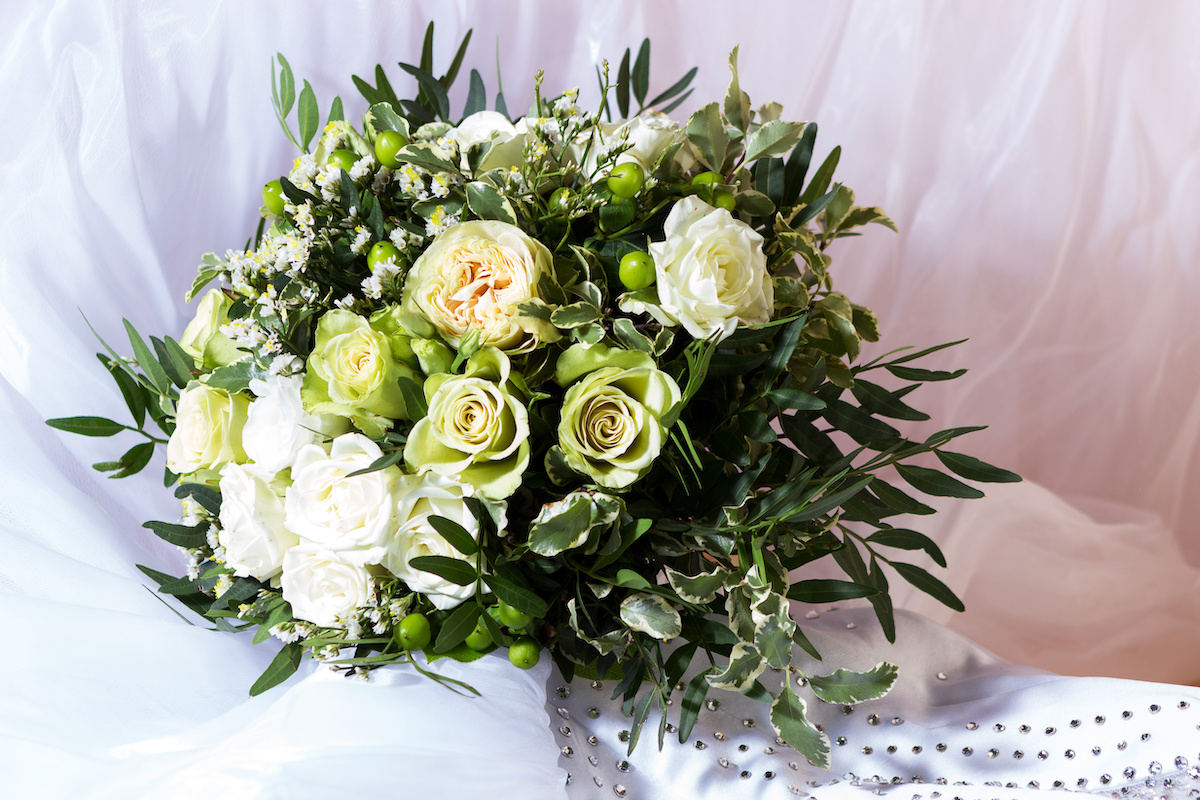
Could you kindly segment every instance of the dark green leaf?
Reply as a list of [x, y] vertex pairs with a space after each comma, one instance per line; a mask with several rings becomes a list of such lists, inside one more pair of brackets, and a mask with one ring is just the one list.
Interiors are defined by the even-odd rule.
[[522, 581], [513, 580], [512, 572], [502, 572], [498, 569], [494, 572], [486, 576], [485, 581], [499, 600], [518, 610], [527, 614], [536, 619], [544, 618], [549, 612], [549, 604], [534, 592]]
[[984, 497], [984, 493], [977, 489], [967, 485], [937, 470], [905, 464], [896, 464], [895, 467], [902, 478], [919, 491], [929, 495], [972, 499]]
[[477, 574], [474, 568], [467, 562], [457, 559], [444, 556], [431, 555], [429, 556], [420, 556], [412, 559], [408, 562], [413, 568], [437, 575], [452, 583], [464, 586], [469, 585], [476, 580]]
[[[838, 145], [830, 153], [814, 175], [812, 180], [798, 199], [798, 205], [809, 205], [827, 193], [840, 158], [841, 149]], [[802, 147], [804, 137], [800, 140]]]
[[916, 500], [897, 488], [887, 483], [881, 479], [877, 479], [872, 485], [871, 490], [887, 507], [896, 512], [921, 515], [935, 514], [935, 509]]
[[738, 415], [738, 421], [743, 434], [757, 441], [764, 442], [775, 442], [778, 437], [774, 429], [770, 426], [769, 421], [764, 413], [755, 409], [751, 409]]
[[464, 118], [481, 111], [486, 110], [486, 90], [482, 78], [477, 70], [472, 69], [470, 75], [468, 92], [466, 102], [463, 113]]
[[841, 185], [839, 184], [825, 194], [820, 196], [804, 207], [797, 217], [795, 221], [797, 225], [804, 225], [814, 219], [824, 210], [830, 205], [837, 196]]
[[851, 390], [855, 397], [863, 408], [869, 412], [894, 419], [921, 421], [929, 419], [929, 415], [912, 408], [901, 401], [898, 395], [883, 388], [860, 378], [856, 378]]
[[830, 424], [859, 441], [869, 440], [891, 439], [900, 436], [896, 429], [875, 418], [860, 408], [840, 400], [831, 398], [827, 402], [822, 415]]
[[992, 465], [967, 455], [939, 450], [935, 450], [935, 454], [944, 465], [959, 476], [975, 481], [1000, 483], [1019, 482], [1023, 479], [1015, 473]]
[[792, 151], [787, 160], [785, 167], [785, 180], [784, 203], [790, 204], [799, 198], [811, 159], [817, 131], [817, 123], [807, 123], [798, 144]]
[[794, 415], [784, 415], [779, 418], [785, 435], [806, 457], [817, 463], [828, 464], [840, 459], [842, 454], [833, 441], [826, 433], [816, 428], [811, 422]]
[[466, 602], [454, 610], [443, 622], [433, 648], [435, 652], [444, 653], [449, 651], [464, 641], [474, 628], [480, 616], [481, 610], [475, 602]]
[[399, 387], [403, 396], [407, 415], [410, 420], [415, 422], [426, 416], [428, 412], [428, 406], [422, 389], [412, 378], [399, 377]]
[[792, 585], [786, 594], [789, 599], [812, 604], [838, 602], [838, 601], [872, 596], [879, 591], [872, 587], [850, 582], [832, 579], [813, 579], [798, 582]]
[[460, 69], [474, 29], [469, 29], [460, 44], [457, 50], [450, 66], [446, 73], [439, 79], [439, 83], [447, 90], [451, 87]]
[[[653, 107], [664, 101], [671, 99], [685, 90], [690, 84], [698, 72], [698, 67], [693, 67], [678, 81], [666, 90], [645, 104], [648, 107]], [[669, 113], [669, 110], [663, 110], [663, 113]]]
[[892, 566], [902, 578], [918, 589], [926, 593], [953, 610], [961, 612], [965, 610], [963, 603], [946, 585], [922, 568], [909, 564], [897, 562], [890, 562]]
[[904, 380], [927, 382], [950, 380], [957, 378], [966, 373], [966, 368], [953, 371], [937, 371], [892, 365], [885, 365], [886, 369], [895, 376]]
[[472, 536], [459, 524], [447, 518], [439, 516], [430, 516], [427, 521], [444, 539], [460, 552], [467, 556], [475, 554], [478, 550], [478, 545]]
[[785, 164], [782, 158], [765, 158], [758, 161], [753, 168], [755, 188], [767, 196], [777, 208], [783, 203], [784, 193]]
[[807, 315], [803, 315], [787, 324], [782, 333], [776, 337], [764, 377], [764, 385], [771, 388], [777, 379], [787, 367], [803, 332], [804, 326], [807, 320]]
[[890, 642], [894, 642], [896, 637], [895, 617], [893, 604], [888, 591], [888, 582], [877, 560], [873, 559], [868, 578], [870, 584], [876, 587], [880, 593], [869, 598], [886, 639]]
[[136, 427], [141, 428], [144, 424], [146, 412], [145, 399], [145, 390], [132, 376], [118, 365], [112, 363], [110, 359], [102, 353], [96, 355], [117, 384], [124, 400], [134, 420]]
[[160, 394], [165, 394], [169, 391], [170, 381], [164, 369], [155, 358], [150, 349], [131, 323], [127, 319], [123, 319], [124, 324], [138, 364]]
[[827, 405], [820, 398], [803, 391], [791, 389], [774, 389], [766, 392], [766, 397], [775, 403], [782, 409], [810, 411], [821, 410]]
[[144, 442], [130, 448], [116, 463], [117, 471], [107, 477], [114, 478], [124, 478], [140, 472], [149, 462], [154, 452], [154, 442]]
[[344, 121], [344, 111], [342, 101], [340, 96], [335, 96], [334, 100], [332, 101], [330, 111], [326, 122], [340, 121]]
[[696, 674], [688, 683], [682, 697], [679, 721], [679, 739], [680, 743], [686, 743], [690, 737], [709, 688], [706, 678], [717, 669], [713, 668]]
[[476, 217], [486, 220], [498, 220], [514, 225], [517, 221], [515, 212], [509, 200], [491, 184], [481, 181], [472, 181], [466, 185], [467, 203], [471, 211]]
[[438, 80], [426, 70], [400, 62], [399, 66], [417, 79], [422, 91], [428, 98], [432, 105], [432, 109], [438, 118], [448, 121], [450, 114], [449, 101], [445, 89]]
[[[676, 100], [660, 110], [664, 114], [669, 114], [689, 98], [689, 96], [694, 92], [694, 88], [689, 90]], [[693, 68], [693, 73], [695, 72], [695, 68]]]
[[250, 696], [257, 696], [278, 685], [286, 680], [297, 671], [303, 654], [303, 648], [297, 643], [289, 643], [284, 645], [268, 667], [252, 686], [249, 692]]
[[616, 100], [620, 117], [624, 119], [629, 117], [629, 93], [630, 63], [631, 51], [627, 48], [619, 65], [616, 82]]
[[278, 104], [281, 116], [285, 117], [291, 110], [295, 102], [295, 92], [294, 75], [289, 63], [280, 52], [276, 56], [280, 66], [278, 97]]
[[146, 521], [142, 527], [152, 530], [161, 538], [171, 544], [187, 548], [196, 548], [207, 544], [207, 531], [209, 526], [205, 523], [194, 527], [156, 521]]
[[846, 488], [832, 494], [827, 494], [817, 501], [799, 511], [788, 516], [787, 521], [792, 524], [814, 519], [829, 512], [838, 507], [847, 500], [855, 496], [874, 480], [873, 476], [867, 475]]
[[307, 152], [310, 144], [320, 127], [320, 114], [315, 95], [308, 81], [304, 80], [304, 86], [299, 95], [298, 110], [298, 125], [302, 149]]
[[787, 122], [780, 120], [770, 120], [749, 135], [746, 144], [745, 162], [748, 163], [760, 158], [780, 155], [786, 152], [799, 142], [806, 127], [804, 123]]
[[907, 550], [924, 550], [940, 567], [946, 567], [947, 563], [943, 554], [938, 546], [927, 536], [916, 531], [905, 529], [882, 529], [868, 537], [868, 540], [875, 544]]
[[219, 514], [221, 503], [221, 495], [213, 488], [199, 484], [189, 483], [177, 486], [174, 492], [174, 496], [179, 499], [190, 497], [212, 515]]
[[650, 47], [650, 38], [645, 38], [642, 43], [631, 72], [631, 86], [635, 97], [640, 106], [644, 106], [644, 102], [648, 92]]
[[178, 388], [184, 388], [190, 380], [190, 373], [195, 367], [193, 359], [180, 348], [177, 342], [172, 341], [175, 345], [174, 349], [170, 349], [164, 341], [152, 336], [151, 343], [157, 358], [171, 382]]
[[87, 417], [55, 418], [46, 420], [46, 424], [57, 429], [81, 435], [96, 437], [110, 437], [128, 428], [107, 418], [85, 416]]

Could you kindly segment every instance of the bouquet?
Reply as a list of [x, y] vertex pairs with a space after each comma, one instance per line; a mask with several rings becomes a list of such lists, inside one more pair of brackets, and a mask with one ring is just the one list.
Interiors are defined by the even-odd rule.
[[[401, 100], [381, 67], [372, 83], [353, 77], [367, 104], [361, 125], [350, 124], [335, 98], [323, 128], [314, 92], [280, 56], [272, 84], [278, 120], [300, 153], [288, 174], [265, 185], [259, 228], [244, 250], [205, 255], [188, 300], [207, 290], [181, 338], [144, 338], [126, 322], [133, 355], [99, 354], [128, 404], [132, 425], [92, 416], [49, 420], [57, 428], [98, 437], [134, 430], [148, 439], [99, 469], [121, 478], [145, 468], [158, 444], [166, 445], [165, 482], [184, 503], [182, 520], [145, 524], [189, 559], [181, 578], [140, 567], [165, 593], [225, 631], [255, 630], [253, 641], [282, 640], [282, 650], [250, 691], [257, 694], [287, 679], [306, 655], [354, 673], [403, 662], [461, 692], [472, 688], [437, 673], [437, 659], [471, 660], [500, 647], [518, 667], [530, 667], [546, 649], [564, 675], [610, 680], [631, 721], [630, 751], [655, 710], [661, 747], [670, 697], [681, 691], [678, 736], [686, 741], [709, 689], [743, 692], [769, 704], [776, 733], [819, 767], [829, 765], [829, 739], [806, 717], [806, 698], [849, 705], [885, 695], [898, 674], [894, 665], [807, 675], [792, 664], [793, 645], [819, 659], [791, 605], [867, 598], [889, 640], [895, 635], [889, 573], [959, 610], [959, 599], [926, 569], [896, 557], [920, 550], [942, 567], [945, 559], [931, 539], [887, 520], [934, 511], [911, 494], [982, 496], [953, 475], [977, 481], [1019, 481], [1016, 475], [945, 447], [972, 427], [912, 439], [885, 420], [926, 421], [905, 399], [918, 385], [963, 374], [917, 368], [912, 362], [947, 345], [860, 359], [863, 344], [879, 339], [876, 315], [831, 287], [832, 245], [869, 224], [896, 227], [880, 208], [856, 206], [854, 192], [833, 180], [839, 148], [811, 170], [817, 125], [783, 120], [775, 102], [755, 108], [739, 86], [735, 48], [728, 94], [678, 123], [666, 115], [688, 97], [695, 70], [649, 100], [649, 41], [623, 57], [614, 80], [606, 63], [597, 69], [601, 101], [595, 112], [581, 108], [577, 88], [547, 97], [540, 72], [531, 113], [512, 121], [500, 91], [490, 111], [481, 75], [472, 69], [465, 109], [455, 123], [446, 94], [462, 64], [469, 33], [443, 77], [434, 77], [430, 34], [418, 65], [399, 64], [418, 86], [414, 99]], [[848, 579], [792, 580], [794, 569], [830, 556]]]

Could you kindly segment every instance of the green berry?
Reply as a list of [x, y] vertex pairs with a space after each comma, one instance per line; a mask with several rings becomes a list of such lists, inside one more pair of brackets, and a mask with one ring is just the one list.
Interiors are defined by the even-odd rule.
[[478, 651], [483, 651], [488, 649], [493, 645], [493, 641], [484, 621], [478, 620], [474, 629], [466, 638], [465, 642], [469, 648]]
[[392, 169], [398, 168], [401, 162], [395, 159], [398, 152], [407, 143], [403, 135], [395, 131], [385, 130], [378, 135], [375, 142], [375, 154], [381, 164]]
[[508, 653], [510, 662], [521, 669], [529, 669], [539, 663], [541, 648], [531, 637], [523, 636], [517, 639], [510, 645]]
[[398, 248], [390, 242], [386, 241], [381, 241], [374, 244], [368, 253], [367, 260], [369, 266], [373, 272], [377, 265], [389, 259], [399, 262], [401, 254]]
[[282, 216], [284, 212], [284, 207], [286, 199], [283, 193], [280, 180], [276, 179], [265, 184], [262, 190], [262, 196], [263, 202], [270, 214], [276, 217]]
[[736, 205], [735, 199], [732, 193], [718, 190], [715, 194], [713, 205], [731, 212], [735, 209]]
[[632, 198], [639, 192], [644, 184], [645, 176], [641, 166], [632, 162], [626, 162], [615, 166], [607, 179], [607, 187], [614, 196], [621, 198]]
[[699, 174], [692, 178], [691, 183], [694, 185], [705, 185], [722, 184], [723, 180], [721, 176], [714, 172], [710, 171], [706, 171]]
[[431, 626], [426, 616], [419, 613], [411, 613], [402, 619], [397, 629], [396, 641], [407, 650], [422, 650], [431, 642]]
[[339, 149], [330, 154], [328, 158], [328, 163], [337, 166], [346, 171], [349, 172], [357, 160], [357, 156], [351, 151], [343, 149]]
[[623, 256], [619, 264], [618, 274], [621, 282], [628, 290], [635, 291], [646, 288], [655, 282], [655, 266], [653, 258], [647, 252], [637, 251], [630, 251]]
[[532, 619], [530, 615], [515, 608], [501, 601], [498, 611], [498, 618], [499, 622], [509, 628], [516, 630], [525, 628]]

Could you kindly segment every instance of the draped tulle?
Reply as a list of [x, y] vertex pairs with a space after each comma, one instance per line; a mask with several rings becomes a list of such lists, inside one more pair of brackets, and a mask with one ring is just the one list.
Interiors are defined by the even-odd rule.
[[[272, 647], [190, 626], [148, 590], [134, 563], [179, 572], [180, 557], [139, 523], [179, 515], [155, 468], [128, 481], [108, 481], [89, 468], [137, 442], [136, 434], [101, 440], [63, 435], [43, 425], [44, 418], [92, 413], [127, 420], [119, 394], [92, 355], [100, 349], [83, 316], [116, 348], [126, 352], [122, 316], [148, 334], [179, 333], [191, 313], [181, 302], [202, 252], [241, 247], [256, 225], [260, 184], [286, 170], [294, 155], [270, 109], [270, 59], [281, 50], [326, 107], [340, 91], [351, 117], [364, 111], [347, 77], [385, 65], [416, 59], [427, 20], [435, 19], [440, 72], [468, 27], [476, 32], [467, 61], [495, 91], [497, 51], [509, 109], [529, 107], [534, 70], [546, 69], [544, 93], [580, 85], [586, 105], [596, 102], [594, 64], [652, 36], [651, 94], [698, 64], [697, 89], [675, 116], [724, 95], [728, 51], [739, 42], [741, 83], [756, 103], [777, 99], [788, 117], [819, 121], [818, 156], [842, 145], [841, 179], [898, 221], [899, 235], [880, 228], [834, 246], [837, 287], [880, 313], [885, 347], [970, 340], [931, 359], [936, 366], [972, 368], [962, 380], [925, 387], [912, 399], [941, 426], [985, 424], [961, 449], [1024, 474], [1025, 484], [989, 487], [986, 501], [938, 501], [944, 514], [908, 522], [938, 539], [952, 567], [943, 576], [969, 607], [956, 616], [895, 580], [897, 599], [1014, 662], [1059, 672], [1191, 683], [1200, 678], [1200, 492], [1200, 337], [1193, 322], [1200, 295], [1200, 229], [1192, 221], [1200, 194], [1200, 62], [1194, 55], [1200, 7], [1184, 2], [996, 2], [724, 3], [366, 3], [91, 3], [63, 2], [0, 8], [0, 93], [6, 112], [0, 139], [0, 417], [6, 422], [0, 495], [0, 614], [5, 630], [0, 686], [0, 779], [29, 796], [83, 795], [90, 775], [125, 776], [112, 750], [194, 731], [227, 714], [243, 732], [273, 698], [246, 703], [245, 690], [273, 656]], [[535, 784], [556, 767], [549, 739], [511, 754]], [[451, 100], [462, 107], [464, 79]]]

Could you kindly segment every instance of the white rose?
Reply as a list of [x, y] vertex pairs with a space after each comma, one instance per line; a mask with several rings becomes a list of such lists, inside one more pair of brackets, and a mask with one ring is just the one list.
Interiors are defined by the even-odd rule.
[[628, 121], [618, 132], [618, 136], [623, 132], [630, 147], [616, 159], [616, 163], [635, 162], [648, 172], [652, 169], [662, 154], [672, 142], [679, 129], [678, 123], [664, 115], [656, 113], [646, 113]]
[[300, 392], [302, 377], [272, 375], [263, 380], [251, 380], [250, 388], [257, 398], [249, 407], [247, 424], [243, 427], [242, 440], [245, 453], [263, 472], [273, 474], [291, 466], [296, 456], [304, 446], [317, 443], [327, 436], [334, 436], [347, 430], [346, 419], [329, 415], [312, 416], [303, 409]]
[[247, 459], [242, 446], [242, 430], [247, 418], [249, 399], [239, 393], [231, 396], [229, 392], [194, 382], [181, 393], [176, 409], [176, 428], [169, 438], [167, 446], [167, 467], [176, 474], [185, 475], [204, 468], [217, 470], [227, 462], [243, 462]]
[[468, 170], [467, 152], [472, 145], [490, 141], [492, 146], [475, 171], [482, 173], [495, 168], [507, 168], [521, 164], [523, 160], [526, 132], [523, 125], [519, 128], [511, 123], [506, 116], [498, 112], [484, 110], [464, 118], [459, 125], [447, 132], [446, 136], [458, 144], [461, 152], [461, 169]]
[[655, 262], [659, 306], [646, 308], [659, 322], [670, 325], [680, 324], [696, 339], [716, 337], [718, 341], [730, 336], [738, 325], [764, 324], [770, 320], [774, 304], [773, 285], [766, 268], [762, 236], [724, 209], [715, 208], [695, 197], [688, 197], [676, 202], [664, 224], [665, 241], [650, 244], [648, 249]]
[[[431, 516], [443, 517], [458, 523], [477, 541], [479, 536], [478, 522], [463, 501], [464, 497], [473, 495], [472, 487], [432, 472], [421, 476], [404, 476], [398, 492], [397, 508], [399, 523], [382, 564], [415, 592], [423, 593], [437, 609], [447, 609], [456, 606], [473, 595], [475, 588], [474, 584], [463, 586], [450, 582], [432, 573], [421, 571], [409, 565], [414, 557], [436, 555], [474, 562], [452, 546], [435, 530], [429, 520]], [[500, 528], [504, 527], [504, 503], [489, 503], [488, 507]]]
[[303, 543], [288, 550], [283, 559], [281, 582], [283, 597], [290, 603], [294, 617], [325, 627], [342, 627], [344, 621], [358, 608], [369, 605], [373, 602], [371, 576], [363, 566], [345, 560], [337, 554], [308, 543]]
[[395, 466], [349, 478], [350, 473], [365, 469], [383, 455], [377, 444], [361, 434], [351, 433], [340, 436], [333, 441], [329, 455], [320, 445], [308, 445], [300, 449], [292, 468], [293, 483], [285, 497], [286, 526], [308, 543], [336, 552], [342, 558], [357, 564], [378, 564], [396, 525], [394, 492], [400, 473]]
[[299, 543], [298, 537], [284, 526], [285, 515], [282, 498], [271, 486], [269, 476], [250, 468], [230, 463], [222, 467], [219, 485], [222, 497], [219, 515], [222, 528], [218, 535], [219, 544], [225, 548], [225, 562], [239, 576], [267, 580], [280, 575], [285, 552]]

